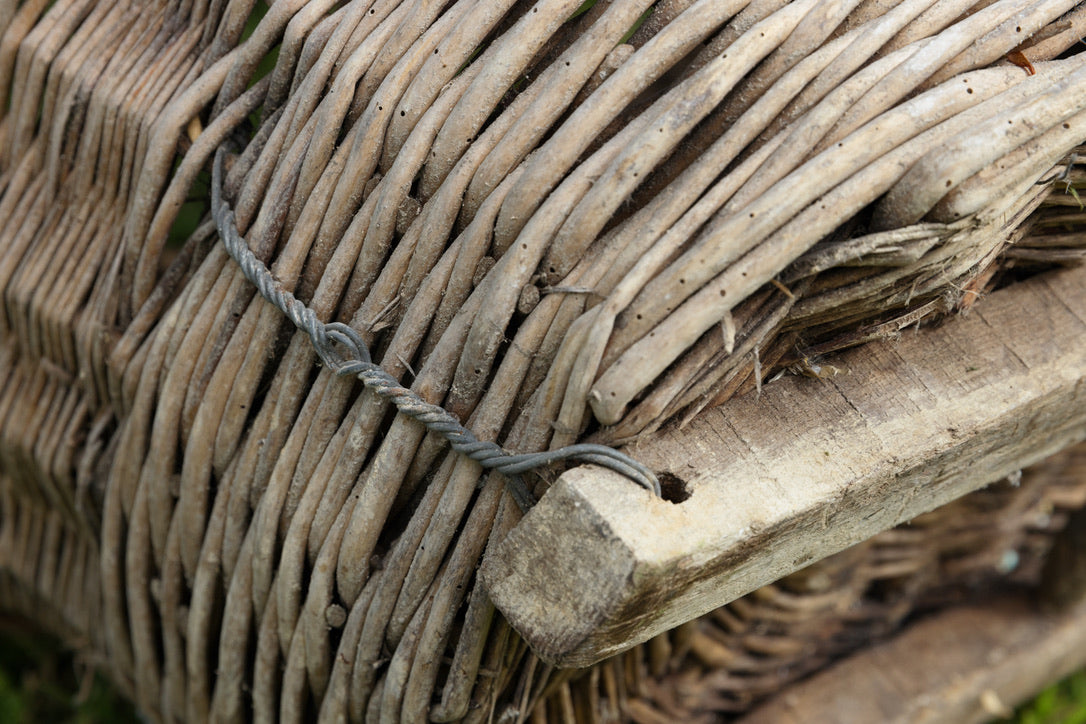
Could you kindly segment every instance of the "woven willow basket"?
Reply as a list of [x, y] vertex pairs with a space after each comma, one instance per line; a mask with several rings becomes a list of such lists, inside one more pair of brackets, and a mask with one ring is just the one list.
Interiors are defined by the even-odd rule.
[[475, 584], [476, 563], [521, 517], [500, 476], [448, 450], [446, 442], [353, 381], [319, 366], [309, 338], [259, 295], [224, 249], [208, 214], [190, 235], [170, 236], [185, 203], [206, 212], [209, 161], [220, 147], [230, 147], [224, 191], [250, 249], [322, 320], [351, 324], [386, 370], [486, 440], [526, 453], [586, 440], [617, 445], [718, 404], [786, 369], [815, 373], [818, 356], [967, 308], [1011, 270], [1078, 262], [1086, 252], [1086, 215], [1078, 198], [1086, 173], [1074, 151], [1086, 140], [1086, 63], [1076, 44], [1086, 32], [1086, 7], [1064, 0], [745, 1], [279, 0], [268, 7], [250, 0], [11, 0], [0, 4], [0, 607], [22, 612], [94, 655], [152, 720], [340, 721], [699, 720], [738, 710], [931, 605], [1011, 581], [1032, 582], [1050, 537], [1085, 496], [1081, 449], [1013, 487], [996, 486], [771, 586], [585, 672], [553, 670], [536, 660]]

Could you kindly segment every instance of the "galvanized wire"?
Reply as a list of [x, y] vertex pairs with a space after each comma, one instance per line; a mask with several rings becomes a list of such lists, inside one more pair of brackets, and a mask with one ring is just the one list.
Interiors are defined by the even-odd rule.
[[514, 454], [508, 452], [495, 442], [480, 440], [451, 414], [439, 406], [428, 403], [371, 360], [369, 349], [359, 333], [349, 325], [339, 322], [325, 323], [318, 319], [317, 314], [278, 282], [264, 263], [255, 256], [237, 230], [234, 213], [222, 194], [222, 178], [225, 147], [216, 152], [213, 166], [211, 190], [211, 211], [221, 238], [230, 256], [238, 263], [247, 279], [254, 284], [265, 299], [284, 313], [296, 327], [308, 335], [318, 356], [329, 369], [341, 376], [353, 375], [376, 394], [392, 402], [400, 412], [418, 421], [447, 440], [453, 450], [477, 462], [485, 469], [497, 471], [506, 477], [510, 492], [523, 510], [534, 504], [534, 498], [520, 475], [525, 472], [565, 460], [575, 460], [600, 465], [616, 471], [660, 497], [660, 483], [652, 471], [628, 456], [612, 448], [597, 444], [575, 444], [544, 452]]

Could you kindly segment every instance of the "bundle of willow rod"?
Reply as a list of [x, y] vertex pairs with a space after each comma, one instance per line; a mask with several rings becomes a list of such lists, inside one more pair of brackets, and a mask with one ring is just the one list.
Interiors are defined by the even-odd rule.
[[[87, 559], [93, 582], [66, 575], [58, 616], [90, 639], [144, 710], [167, 720], [322, 717], [395, 721], [486, 720], [496, 703], [536, 701], [549, 680], [473, 581], [477, 561], [521, 516], [501, 480], [360, 385], [320, 367], [310, 339], [259, 295], [218, 241], [209, 216], [181, 245], [170, 244], [170, 229], [224, 143], [242, 150], [228, 161], [223, 190], [249, 249], [323, 322], [349, 325], [393, 379], [456, 416], [477, 437], [518, 453], [629, 440], [756, 384], [809, 349], [841, 346], [970, 304], [1005, 262], [1029, 262], [1012, 243], [1034, 237], [1054, 198], [1076, 199], [1082, 173], [1071, 152], [1086, 140], [1086, 62], [1072, 48], [1086, 31], [1086, 9], [1069, 0], [740, 1], [406, 0], [155, 1], [32, 0], [0, 8], [0, 97], [12, 99], [0, 122], [0, 366], [6, 374], [0, 405], [0, 516], [5, 536], [46, 529], [66, 570]], [[1083, 220], [1071, 211], [1036, 248], [1033, 261], [1073, 259], [1081, 254]]]

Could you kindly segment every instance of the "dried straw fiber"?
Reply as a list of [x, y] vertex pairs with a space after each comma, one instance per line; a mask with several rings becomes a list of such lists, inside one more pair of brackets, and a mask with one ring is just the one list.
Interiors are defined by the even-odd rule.
[[[1068, 0], [831, 0], [538, 0], [308, 0], [28, 0], [0, 2], [0, 603], [100, 654], [111, 675], [153, 720], [424, 721], [669, 719], [735, 711], [856, 642], [847, 626], [830, 647], [748, 628], [764, 601], [793, 623], [795, 609], [843, 610], [839, 602], [892, 577], [905, 591], [866, 608], [864, 635], [891, 627], [945, 582], [904, 574], [911, 564], [851, 579], [799, 601], [785, 582], [574, 678], [539, 664], [473, 583], [479, 557], [520, 518], [498, 474], [487, 474], [359, 385], [318, 366], [309, 340], [258, 295], [220, 245], [209, 216], [179, 244], [169, 234], [188, 197], [205, 205], [209, 161], [220, 146], [233, 145], [224, 189], [251, 250], [322, 319], [351, 324], [387, 371], [507, 450], [539, 451], [586, 439], [616, 445], [718, 403], [790, 365], [811, 372], [810, 357], [968, 307], [1010, 267], [1079, 262], [1086, 251], [1077, 149], [1086, 139], [1085, 6]], [[1023, 541], [1049, 530], [1021, 513], [1049, 495], [1049, 511], [1083, 503], [1073, 484], [1035, 485], [978, 498], [978, 520], [1014, 519]], [[864, 550], [925, 546], [906, 532]], [[969, 534], [979, 557], [985, 536]]]

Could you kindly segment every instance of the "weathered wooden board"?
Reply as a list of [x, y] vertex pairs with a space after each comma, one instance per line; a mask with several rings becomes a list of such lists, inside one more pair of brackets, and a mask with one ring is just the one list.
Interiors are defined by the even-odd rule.
[[844, 724], [974, 724], [1008, 716], [1012, 707], [1086, 664], [1086, 604], [1058, 615], [1043, 614], [1025, 600], [1008, 598], [980, 607], [955, 608], [918, 623], [896, 638], [858, 654], [785, 691], [741, 720], [741, 724], [797, 724], [808, 722]]
[[684, 481], [691, 496], [679, 504], [657, 499], [612, 472], [586, 466], [568, 471], [485, 562], [481, 573], [495, 603], [544, 660], [562, 666], [585, 666], [682, 623], [815, 561], [965, 494], [1086, 437], [1086, 268], [1050, 273], [990, 295], [965, 315], [889, 342], [868, 344], [833, 361], [846, 372], [827, 380], [787, 377], [702, 415], [684, 429], [663, 431], [629, 450], [656, 471], [671, 473]]

